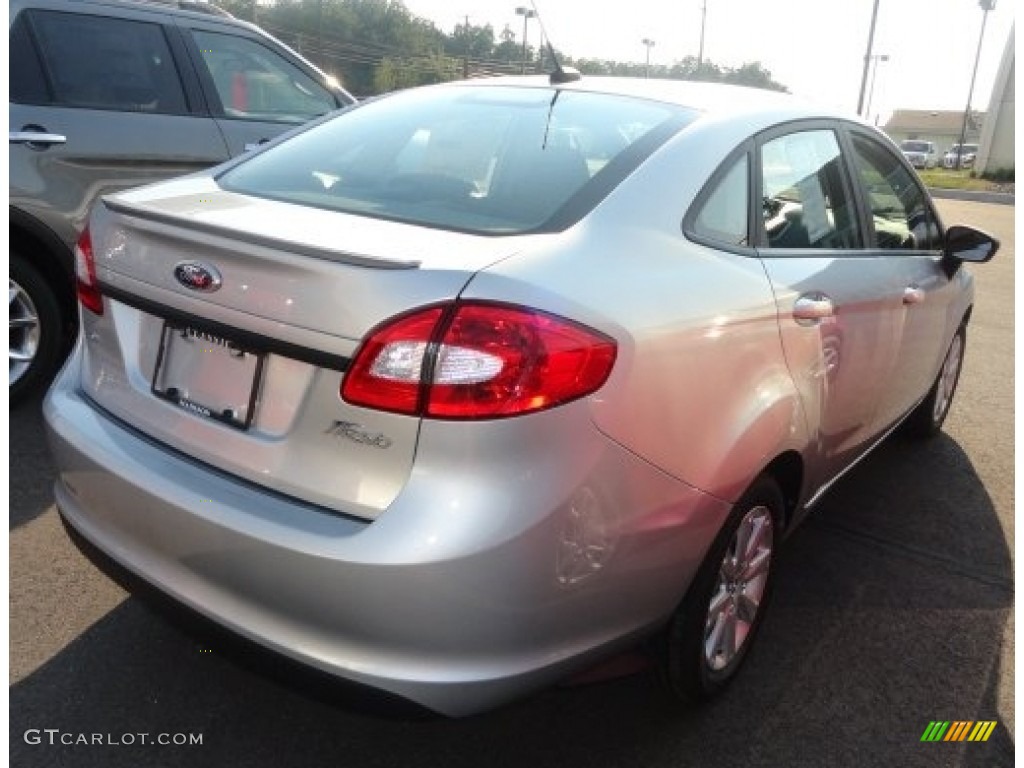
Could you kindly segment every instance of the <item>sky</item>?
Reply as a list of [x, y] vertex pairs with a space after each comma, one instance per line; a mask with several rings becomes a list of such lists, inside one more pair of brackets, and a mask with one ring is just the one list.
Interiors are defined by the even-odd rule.
[[[734, 67], [757, 60], [796, 95], [852, 112], [856, 110], [874, 0], [631, 0], [621, 4], [584, 0], [537, 0], [544, 25], [558, 49], [575, 58], [598, 58], [643, 62], [646, 54], [641, 39], [654, 39], [651, 62], [669, 64], [686, 56], [696, 56], [700, 45], [701, 7], [706, 1], [705, 58], [719, 65]], [[880, 0], [873, 53], [889, 55], [888, 61], [878, 63], [869, 118], [883, 121], [894, 108], [962, 111], [965, 107], [984, 13], [976, 0]], [[515, 7], [529, 0], [404, 0], [407, 9], [450, 33], [467, 15], [473, 25], [493, 24], [496, 34], [508, 24], [521, 43], [523, 17], [515, 15]], [[972, 104], [974, 109], [986, 110], [1013, 20], [1015, 0], [999, 0], [987, 20]], [[529, 21], [528, 42], [534, 46], [540, 38], [536, 21]]]

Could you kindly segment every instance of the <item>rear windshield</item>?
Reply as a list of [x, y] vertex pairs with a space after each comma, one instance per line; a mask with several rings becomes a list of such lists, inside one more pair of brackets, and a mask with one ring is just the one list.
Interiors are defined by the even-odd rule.
[[223, 173], [217, 180], [224, 189], [260, 197], [446, 229], [485, 234], [508, 234], [559, 229], [582, 217], [660, 145], [697, 115], [694, 111], [662, 103], [610, 95], [507, 86], [476, 86], [426, 89], [395, 94], [347, 111]]
[[927, 153], [929, 150], [929, 144], [925, 142], [911, 141], [904, 141], [901, 146], [902, 150], [909, 152], [918, 152]]

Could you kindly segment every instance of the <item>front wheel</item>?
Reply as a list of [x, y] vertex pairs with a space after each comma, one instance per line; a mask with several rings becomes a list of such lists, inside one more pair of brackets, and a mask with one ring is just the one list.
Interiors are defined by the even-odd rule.
[[954, 335], [935, 382], [926, 397], [911, 413], [905, 423], [905, 431], [909, 436], [921, 439], [930, 438], [939, 433], [950, 409], [958, 383], [962, 367], [966, 341], [966, 328], [962, 325]]
[[780, 538], [779, 526], [783, 516], [783, 496], [776, 482], [768, 476], [760, 476], [735, 505], [665, 633], [662, 657], [663, 677], [671, 692], [680, 698], [690, 701], [705, 700], [719, 693], [734, 677], [751, 647], [770, 596], [777, 549]]

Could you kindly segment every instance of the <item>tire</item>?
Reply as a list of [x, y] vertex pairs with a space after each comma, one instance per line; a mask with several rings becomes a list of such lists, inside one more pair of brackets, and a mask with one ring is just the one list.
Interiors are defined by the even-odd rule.
[[904, 422], [903, 434], [916, 439], [929, 439], [940, 433], [944, 422], [949, 412], [961, 373], [966, 343], [966, 326], [961, 326], [954, 335], [936, 379], [926, 397], [915, 408]]
[[[761, 475], [733, 508], [663, 636], [661, 655], [662, 678], [673, 695], [687, 702], [705, 701], [720, 693], [734, 678], [754, 641], [770, 598], [784, 507], [783, 494], [772, 477]], [[748, 545], [747, 552], [737, 555], [752, 566], [759, 564], [754, 578], [742, 578], [736, 569], [737, 548], [745, 540]], [[733, 644], [728, 642], [731, 625]]]
[[11, 252], [9, 271], [9, 394], [11, 405], [16, 405], [48, 384], [61, 360], [63, 344], [64, 320], [57, 300], [49, 284], [27, 260], [16, 252]]

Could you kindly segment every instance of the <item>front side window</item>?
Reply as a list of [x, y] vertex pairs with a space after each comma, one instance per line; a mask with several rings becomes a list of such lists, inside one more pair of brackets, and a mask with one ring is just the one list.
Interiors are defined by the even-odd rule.
[[846, 192], [842, 159], [835, 133], [830, 130], [814, 130], [792, 133], [766, 142], [761, 149], [763, 218], [768, 247], [788, 249], [847, 249], [860, 247], [861, 240], [853, 205]]
[[227, 117], [280, 122], [301, 123], [335, 109], [338, 105], [330, 92], [299, 68], [266, 46], [250, 39], [234, 35], [192, 30], [192, 34], [220, 101], [223, 113]]
[[184, 92], [162, 28], [157, 24], [116, 18], [47, 11], [32, 11], [31, 25], [40, 49], [50, 81], [49, 102], [63, 106], [148, 113], [183, 114], [187, 112]]
[[856, 134], [853, 138], [856, 171], [870, 209], [877, 247], [885, 249], [929, 250], [938, 246], [939, 240], [938, 225], [928, 205], [923, 191], [896, 156], [880, 144]]
[[558, 90], [486, 85], [408, 91], [363, 104], [255, 156], [221, 175], [217, 182], [231, 191], [356, 214], [464, 231], [491, 234], [510, 234], [546, 228], [560, 229], [582, 216], [664, 141], [694, 117], [692, 110], [638, 99]]

